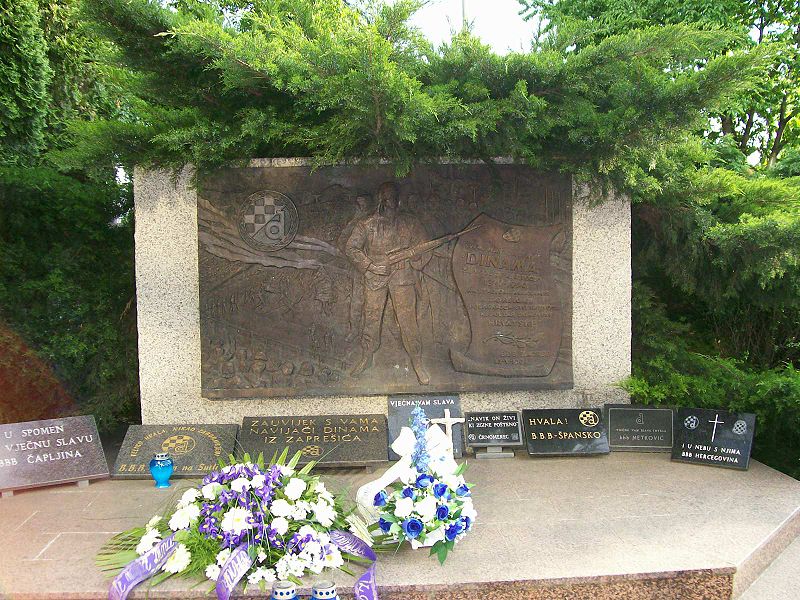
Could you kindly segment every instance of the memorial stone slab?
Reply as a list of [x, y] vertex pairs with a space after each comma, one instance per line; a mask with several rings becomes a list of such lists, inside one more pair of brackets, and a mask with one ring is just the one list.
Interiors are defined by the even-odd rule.
[[605, 409], [610, 448], [614, 451], [663, 452], [671, 451], [673, 443], [673, 410], [669, 408], [635, 407], [628, 405], [615, 405], [607, 404]]
[[465, 432], [467, 445], [471, 447], [479, 447], [502, 446], [510, 447], [523, 445], [522, 436], [522, 426], [520, 413], [515, 411], [504, 411], [500, 412], [481, 412], [465, 413]]
[[93, 416], [79, 416], [0, 425], [0, 491], [4, 492], [47, 485], [104, 478], [109, 476], [108, 466]]
[[155, 453], [170, 452], [174, 462], [173, 478], [201, 478], [218, 467], [218, 460], [227, 461], [229, 455], [234, 453], [238, 425], [233, 424], [227, 425], [177, 424], [161, 425], [137, 425], [129, 426], [115, 463], [113, 474], [115, 478], [140, 479], [150, 479], [149, 462]]
[[[464, 420], [459, 395], [396, 395], [388, 397], [388, 407], [389, 435], [390, 441], [394, 441], [399, 435], [402, 428], [409, 425], [411, 413], [415, 407], [420, 406], [431, 423], [439, 425], [446, 432], [450, 431], [453, 440], [454, 456], [458, 458], [462, 457], [464, 449], [463, 432], [463, 424]], [[398, 460], [399, 456], [393, 452], [390, 447], [389, 454], [391, 460]]]
[[744, 470], [748, 470], [756, 420], [755, 415], [750, 413], [738, 413], [719, 410], [692, 408], [678, 408], [675, 419], [675, 437], [671, 456], [673, 460], [684, 462]]
[[601, 410], [597, 408], [587, 409], [531, 409], [523, 411], [523, 420], [528, 454], [533, 456], [584, 455], [606, 454], [610, 451], [604, 422], [601, 415]]
[[325, 415], [245, 417], [239, 435], [238, 454], [249, 453], [254, 460], [260, 452], [268, 462], [274, 454], [279, 454], [288, 447], [290, 456], [300, 451], [302, 455], [300, 464], [315, 461], [321, 466], [332, 467], [366, 466], [388, 461], [388, 444], [385, 414], [369, 414], [364, 415]]

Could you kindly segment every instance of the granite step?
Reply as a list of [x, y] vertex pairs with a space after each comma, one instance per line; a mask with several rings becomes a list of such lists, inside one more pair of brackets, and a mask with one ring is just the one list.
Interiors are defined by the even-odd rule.
[[786, 600], [800, 598], [800, 538], [796, 538], [767, 568], [740, 597], [740, 600]]

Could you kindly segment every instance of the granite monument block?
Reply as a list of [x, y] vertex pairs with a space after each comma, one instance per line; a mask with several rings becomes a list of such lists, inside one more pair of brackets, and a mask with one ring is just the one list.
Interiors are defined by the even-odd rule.
[[626, 405], [605, 405], [605, 414], [611, 451], [667, 452], [671, 451], [673, 443], [673, 410], [669, 408], [637, 407]]
[[227, 462], [229, 456], [234, 454], [238, 425], [203, 425], [199, 424], [145, 425], [136, 425], [129, 426], [115, 463], [113, 474], [114, 478], [140, 479], [150, 479], [148, 464], [155, 453], [169, 452], [174, 462], [173, 478], [196, 478], [201, 477], [218, 468], [219, 459]]
[[328, 415], [245, 417], [240, 430], [237, 452], [239, 456], [246, 452], [254, 459], [262, 452], [266, 461], [288, 448], [290, 457], [298, 451], [302, 453], [301, 465], [314, 460], [321, 466], [332, 467], [366, 466], [388, 461], [388, 442], [385, 414], [368, 414], [364, 415]]
[[4, 492], [47, 485], [104, 478], [109, 476], [108, 467], [93, 415], [61, 418], [0, 425], [0, 491]]
[[521, 416], [519, 412], [514, 411], [465, 413], [465, 436], [467, 446], [475, 448], [497, 446], [513, 447], [523, 445]]
[[678, 408], [675, 417], [675, 437], [671, 456], [673, 460], [684, 462], [743, 470], [748, 470], [756, 421], [755, 415], [750, 413], [737, 413], [718, 410], [691, 408]]
[[[402, 428], [409, 425], [411, 413], [415, 407], [420, 406], [431, 423], [440, 426], [445, 432], [450, 434], [453, 441], [454, 457], [461, 458], [464, 450], [463, 431], [464, 420], [459, 395], [434, 395], [430, 396], [414, 395], [397, 395], [388, 397], [388, 414], [390, 442], [396, 439]], [[400, 458], [389, 448], [390, 460], [396, 460]]]
[[606, 454], [610, 452], [607, 434], [600, 409], [591, 408], [589, 409], [531, 409], [523, 411], [523, 421], [525, 432], [527, 451], [531, 456], [566, 455], [587, 455]]

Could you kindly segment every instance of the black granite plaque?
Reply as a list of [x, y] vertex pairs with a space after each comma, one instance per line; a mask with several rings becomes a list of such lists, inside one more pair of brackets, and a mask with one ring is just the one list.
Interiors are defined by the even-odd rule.
[[532, 409], [523, 411], [523, 421], [528, 454], [533, 455], [583, 455], [606, 454], [610, 451], [604, 422], [599, 408], [588, 409]]
[[465, 417], [465, 432], [467, 445], [471, 447], [481, 447], [500, 446], [510, 447], [522, 445], [522, 427], [520, 413], [515, 411], [505, 411], [501, 412], [491, 412], [467, 413]]
[[[463, 435], [463, 424], [464, 420], [459, 395], [395, 395], [388, 398], [388, 405], [389, 437], [391, 442], [397, 438], [402, 428], [409, 425], [411, 413], [416, 406], [421, 406], [431, 423], [439, 425], [445, 432], [450, 431], [453, 440], [454, 456], [458, 458], [462, 457], [464, 448]], [[400, 458], [390, 448], [389, 453], [391, 460], [396, 460]]]
[[361, 415], [336, 415], [245, 417], [239, 435], [238, 454], [248, 452], [253, 459], [262, 452], [266, 460], [288, 448], [290, 456], [298, 451], [302, 452], [301, 463], [317, 461], [319, 465], [331, 467], [363, 466], [388, 461], [388, 445], [385, 415], [379, 414]]
[[743, 470], [748, 470], [755, 427], [755, 415], [750, 413], [735, 413], [719, 410], [692, 408], [680, 408], [676, 411], [674, 444], [672, 450], [672, 459], [678, 461]]
[[666, 452], [671, 451], [673, 442], [673, 410], [669, 408], [637, 407], [629, 405], [614, 405], [606, 404], [605, 409], [610, 448], [615, 451]]
[[0, 425], [0, 491], [16, 490], [47, 485], [109, 477], [108, 467], [93, 416], [79, 416]]
[[227, 461], [229, 455], [234, 454], [238, 425], [173, 424], [175, 425], [133, 425], [129, 427], [116, 461], [113, 474], [115, 478], [142, 479], [150, 478], [149, 463], [155, 453], [169, 452], [173, 458], [175, 471], [172, 478], [194, 478], [201, 477], [218, 468], [219, 460]]

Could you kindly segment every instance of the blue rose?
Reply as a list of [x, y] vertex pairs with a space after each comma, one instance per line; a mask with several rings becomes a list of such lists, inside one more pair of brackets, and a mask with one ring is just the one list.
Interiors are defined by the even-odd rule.
[[464, 516], [461, 520], [462, 520], [464, 527], [465, 531], [471, 529], [472, 519], [469, 517]]
[[412, 500], [416, 498], [416, 493], [414, 489], [410, 487], [405, 487], [402, 491], [402, 496], [405, 498], [411, 498]]
[[381, 507], [387, 505], [387, 495], [385, 491], [381, 490], [375, 495], [373, 503], [375, 507]]
[[416, 486], [419, 488], [425, 488], [429, 486], [433, 483], [433, 479], [430, 474], [425, 473], [418, 476], [416, 480]]
[[457, 537], [460, 532], [459, 528], [457, 523], [447, 528], [445, 532], [446, 539], [449, 541], [453, 541]]
[[435, 484], [433, 489], [434, 491], [434, 496], [438, 499], [442, 498], [447, 494], [448, 488], [447, 484], [441, 483]]
[[441, 521], [445, 520], [449, 515], [450, 511], [447, 505], [438, 505], [436, 512], [436, 518]]
[[378, 523], [380, 528], [383, 533], [388, 533], [391, 527], [392, 523], [388, 521], [381, 517], [380, 519], [379, 517]]
[[414, 518], [409, 518], [402, 522], [402, 528], [405, 534], [408, 539], [414, 539], [418, 537], [422, 531], [424, 527], [422, 522], [418, 519]]
[[456, 494], [459, 496], [467, 496], [471, 495], [470, 492], [469, 487], [465, 484], [461, 484], [456, 490]]

